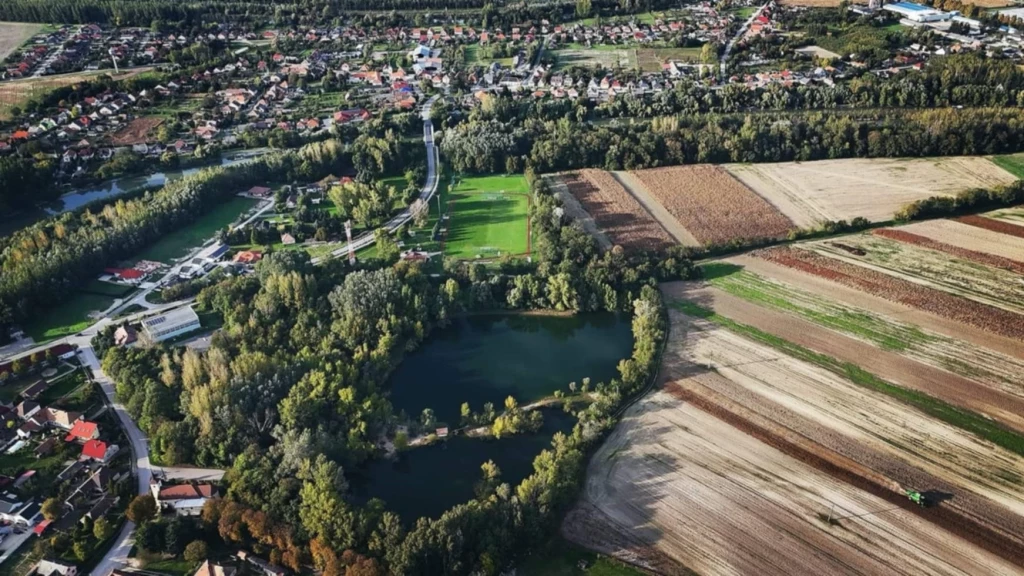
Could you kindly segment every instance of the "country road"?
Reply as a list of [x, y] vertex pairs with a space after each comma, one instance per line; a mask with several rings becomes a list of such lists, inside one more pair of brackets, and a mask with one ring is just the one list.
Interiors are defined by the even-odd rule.
[[729, 40], [721, 57], [721, 61], [720, 65], [722, 80], [725, 81], [727, 76], [727, 61], [735, 44], [746, 32], [754, 21], [768, 5], [768, 2], [758, 8], [745, 22], [733, 38]]
[[[421, 190], [419, 198], [425, 202], [429, 202], [437, 190], [439, 178], [437, 172], [438, 152], [433, 140], [434, 132], [433, 125], [430, 116], [431, 109], [439, 96], [433, 96], [424, 103], [421, 114], [424, 124], [424, 142], [426, 150], [427, 168], [426, 180]], [[331, 252], [329, 258], [346, 256], [350, 250], [357, 251], [371, 245], [375, 242], [374, 231], [369, 231], [357, 237], [351, 242]], [[405, 208], [382, 227], [387, 233], [392, 233], [404, 224], [410, 221], [412, 217], [411, 206]], [[311, 261], [316, 264], [324, 260], [324, 258], [315, 258]]]

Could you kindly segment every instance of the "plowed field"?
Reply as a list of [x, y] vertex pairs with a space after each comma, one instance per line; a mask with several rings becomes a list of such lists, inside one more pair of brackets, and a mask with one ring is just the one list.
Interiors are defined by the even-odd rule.
[[899, 228], [905, 231], [924, 236], [936, 241], [975, 251], [983, 252], [989, 254], [1018, 261], [1024, 261], [1024, 238], [985, 229], [952, 220], [931, 220]]
[[111, 144], [122, 146], [145, 143], [151, 138], [151, 131], [158, 127], [164, 120], [159, 117], [139, 117], [130, 121], [128, 125], [111, 136]]
[[756, 251], [753, 255], [775, 263], [821, 277], [880, 297], [970, 325], [1007, 337], [1024, 340], [1024, 323], [1018, 314], [930, 288], [872, 270], [830, 258], [805, 250], [784, 247]]
[[624, 187], [608, 173], [600, 170], [586, 169], [576, 173], [563, 175], [561, 178], [573, 195], [579, 200], [583, 207], [593, 218], [598, 227], [608, 235], [614, 243], [629, 249], [647, 250], [661, 249], [674, 244], [673, 239]]
[[[564, 522], [563, 531], [572, 541], [633, 562], [651, 558], [650, 547], [699, 574], [817, 575], [840, 574], [1000, 574], [1017, 568], [917, 516], [916, 512], [848, 484], [770, 446], [668, 392], [658, 392], [634, 406], [592, 460], [584, 493], [576, 510]], [[657, 563], [641, 562], [666, 574], [682, 572]]]
[[691, 234], [704, 245], [725, 244], [734, 240], [783, 237], [795, 226], [791, 220], [720, 167], [712, 165], [695, 165], [643, 170], [633, 172], [649, 193]]

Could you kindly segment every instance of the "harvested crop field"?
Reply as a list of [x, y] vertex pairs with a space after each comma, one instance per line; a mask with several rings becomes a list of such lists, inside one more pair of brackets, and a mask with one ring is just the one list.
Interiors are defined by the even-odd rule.
[[987, 188], [1012, 182], [1017, 178], [985, 157], [948, 157], [919, 159], [851, 159], [763, 164], [733, 164], [724, 166], [731, 174], [770, 202], [800, 227], [809, 227], [826, 220], [846, 220], [862, 217], [874, 222], [888, 221], [904, 205], [917, 200], [938, 195], [952, 195], [969, 188], [982, 187]]
[[[580, 544], [636, 563], [636, 549], [653, 548], [699, 574], [906, 574], [908, 565], [928, 574], [999, 574], [1016, 568], [999, 558], [920, 518], [916, 512], [850, 485], [739, 430], [668, 391], [653, 394], [628, 410], [617, 428], [591, 461], [581, 502], [563, 524], [563, 533]], [[655, 566], [659, 573], [680, 573], [662, 566]]]
[[[999, 218], [990, 218], [974, 215], [957, 218], [956, 221], [979, 228], [1019, 238], [1024, 238], [1024, 214], [1019, 221], [1012, 216], [1016, 216], [1016, 212], [1002, 211], [998, 211], [992, 215], [1002, 216]], [[1019, 222], [1019, 225], [1013, 222]]]
[[633, 173], [651, 195], [699, 242], [706, 245], [724, 244], [734, 240], [783, 237], [794, 227], [792, 221], [720, 167], [712, 165], [695, 165], [642, 170]]
[[[112, 75], [109, 70], [96, 71], [44, 76], [39, 78], [30, 78], [14, 80], [0, 83], [0, 119], [5, 118], [9, 115], [11, 108], [23, 105], [32, 98], [49, 92], [57, 88], [69, 86], [104, 75]], [[132, 69], [117, 76], [118, 80], [133, 77], [153, 69], [153, 67], [146, 67]]]
[[159, 117], [138, 117], [130, 121], [128, 125], [110, 136], [111, 144], [123, 146], [145, 143], [151, 139], [151, 132], [163, 123], [164, 119]]
[[5, 22], [0, 22], [0, 61], [4, 60], [8, 55], [21, 46], [42, 28], [41, 24], [29, 23]]
[[989, 543], [1013, 544], [1016, 555], [1024, 551], [1020, 537], [1024, 524], [1024, 458], [965, 431], [927, 415], [890, 396], [847, 379], [826, 368], [804, 361], [712, 322], [671, 310], [672, 332], [663, 363], [663, 377], [707, 401], [784, 437], [798, 436], [802, 444], [817, 449], [821, 456], [866, 480], [901, 495], [904, 488], [935, 490], [952, 496], [930, 511], [954, 514], [990, 534]]
[[565, 174], [560, 177], [574, 196], [579, 200], [583, 207], [594, 219], [598, 227], [606, 233], [614, 243], [633, 250], [649, 250], [662, 249], [674, 244], [673, 239], [625, 188], [607, 172], [593, 169], [586, 169], [575, 173]]
[[[1024, 274], [1024, 262], [969, 249], [939, 241], [902, 229], [884, 228], [886, 229], [876, 229], [872, 233], [877, 236], [941, 252], [958, 258], [1012, 271], [1018, 274]], [[1018, 255], [1024, 255], [1024, 252], [1019, 252]]]
[[831, 291], [814, 293], [744, 270], [715, 276], [704, 282], [665, 283], [662, 288], [668, 296], [693, 302], [728, 317], [843, 361], [870, 367], [877, 375], [906, 387], [926, 392], [956, 405], [969, 408], [1024, 430], [1024, 360], [1002, 354], [960, 339], [950, 337], [859, 307], [832, 300]]
[[891, 231], [884, 238], [877, 233], [846, 236], [836, 240], [827, 240], [808, 243], [800, 246], [825, 256], [874, 270], [981, 303], [1019, 313], [1024, 313], [1024, 276], [1009, 265], [1009, 260], [977, 253], [971, 258], [966, 258], [963, 253], [955, 255], [910, 243], [905, 232]]
[[1024, 340], [1024, 323], [1021, 316], [1012, 312], [930, 288], [902, 279], [805, 250], [781, 247], [755, 251], [753, 255], [777, 264], [815, 275], [876, 296], [980, 328], [1006, 337]]
[[901, 227], [898, 229], [925, 237], [932, 240], [965, 249], [984, 253], [1024, 263], [1024, 238], [985, 229], [952, 220], [932, 220]]

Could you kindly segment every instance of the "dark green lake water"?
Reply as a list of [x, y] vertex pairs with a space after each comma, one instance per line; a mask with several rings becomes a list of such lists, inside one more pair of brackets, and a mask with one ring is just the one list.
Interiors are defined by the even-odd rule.
[[[493, 402], [499, 412], [509, 394], [523, 404], [549, 395], [556, 389], [567, 390], [568, 383], [590, 377], [592, 385], [615, 378], [617, 362], [631, 353], [632, 337], [628, 315], [590, 314], [572, 317], [514, 316], [476, 316], [459, 319], [448, 328], [433, 332], [424, 345], [404, 359], [390, 380], [391, 400], [395, 408], [417, 416], [426, 406], [434, 409], [438, 419], [457, 426], [461, 402], [470, 402], [474, 410], [479, 412], [485, 402]], [[501, 480], [514, 486], [532, 472], [532, 461], [550, 442], [556, 431], [570, 432], [576, 420], [558, 407], [544, 409], [544, 427], [536, 434], [514, 436], [499, 440], [456, 437], [432, 446], [407, 450], [395, 460], [375, 460], [350, 475], [351, 490], [356, 499], [381, 498], [408, 523], [422, 516], [435, 518], [457, 504], [471, 500], [481, 476], [480, 464], [492, 459], [502, 471]]]
[[415, 418], [427, 407], [433, 409], [438, 420], [458, 426], [461, 403], [469, 402], [473, 410], [479, 412], [485, 402], [492, 402], [499, 412], [506, 397], [511, 395], [522, 405], [549, 395], [557, 389], [568, 391], [568, 383], [590, 377], [592, 385], [617, 377], [616, 365], [630, 353], [633, 346], [629, 316], [609, 313], [596, 313], [570, 317], [501, 315], [460, 318], [447, 328], [433, 332], [421, 348], [405, 357], [391, 378], [391, 401], [396, 412], [402, 409]]
[[543, 409], [544, 425], [538, 433], [507, 437], [500, 440], [462, 437], [455, 437], [429, 446], [410, 449], [400, 454], [396, 460], [376, 459], [349, 476], [350, 489], [357, 501], [365, 502], [371, 498], [379, 498], [385, 501], [388, 509], [400, 515], [409, 526], [421, 517], [437, 518], [448, 509], [475, 498], [475, 490], [482, 477], [480, 466], [488, 460], [494, 461], [501, 471], [501, 481], [515, 486], [532, 472], [533, 459], [544, 449], [550, 447], [551, 438], [557, 431], [570, 432], [575, 424], [575, 417], [564, 413], [560, 408]]

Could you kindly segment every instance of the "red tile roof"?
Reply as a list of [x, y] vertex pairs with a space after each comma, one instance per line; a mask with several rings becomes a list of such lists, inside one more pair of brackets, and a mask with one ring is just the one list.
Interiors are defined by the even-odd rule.
[[107, 443], [97, 440], [90, 440], [83, 445], [82, 454], [83, 456], [99, 460], [103, 460], [107, 451]]
[[82, 420], [77, 420], [64, 440], [69, 441], [78, 439], [83, 440], [89, 440], [98, 434], [98, 425], [95, 423]]

